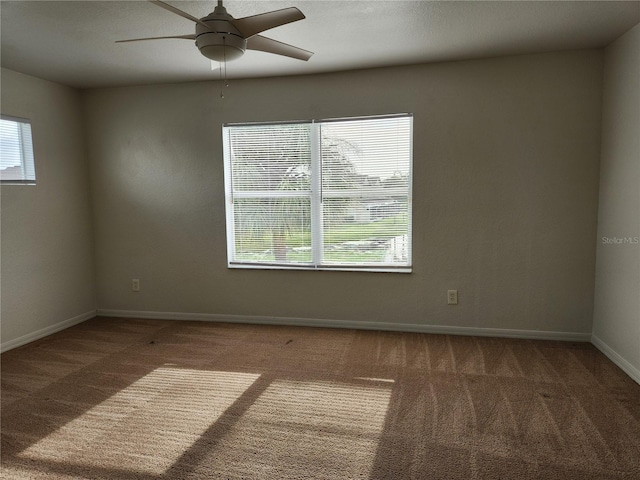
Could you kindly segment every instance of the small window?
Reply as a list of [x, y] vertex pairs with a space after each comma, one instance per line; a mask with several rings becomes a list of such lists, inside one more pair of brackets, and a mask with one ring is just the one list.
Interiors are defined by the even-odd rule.
[[35, 184], [35, 173], [31, 126], [29, 120], [5, 116], [0, 116], [0, 179], [3, 184]]
[[223, 126], [228, 253], [228, 267], [233, 268], [273, 268], [330, 270], [411, 271], [412, 116], [408, 114], [286, 123], [252, 124], [232, 124]]

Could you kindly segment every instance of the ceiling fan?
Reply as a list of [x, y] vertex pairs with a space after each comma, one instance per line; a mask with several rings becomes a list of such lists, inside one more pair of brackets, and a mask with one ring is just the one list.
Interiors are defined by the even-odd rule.
[[256, 50], [285, 56], [306, 61], [314, 54], [303, 49], [260, 35], [260, 32], [306, 18], [299, 9], [292, 7], [237, 19], [227, 13], [222, 0], [218, 0], [218, 4], [212, 13], [199, 19], [165, 2], [157, 0], [148, 0], [152, 3], [171, 12], [196, 23], [196, 34], [186, 35], [143, 38], [116, 41], [116, 43], [163, 39], [180, 39], [195, 40], [196, 45], [202, 54], [211, 60], [222, 62], [233, 60], [242, 56], [246, 50]]

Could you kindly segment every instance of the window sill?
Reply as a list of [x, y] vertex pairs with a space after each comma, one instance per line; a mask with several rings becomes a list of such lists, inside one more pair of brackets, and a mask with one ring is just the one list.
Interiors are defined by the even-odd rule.
[[412, 273], [412, 267], [374, 266], [369, 266], [363, 267], [346, 265], [326, 266], [299, 265], [266, 264], [258, 263], [254, 264], [242, 263], [228, 263], [228, 269], [255, 270], [286, 270], [309, 271], [330, 271], [353, 272], [367, 272], [390, 273]]
[[30, 185], [35, 186], [36, 182], [32, 180], [25, 181], [15, 180], [0, 180], [0, 185], [4, 186], [7, 185]]

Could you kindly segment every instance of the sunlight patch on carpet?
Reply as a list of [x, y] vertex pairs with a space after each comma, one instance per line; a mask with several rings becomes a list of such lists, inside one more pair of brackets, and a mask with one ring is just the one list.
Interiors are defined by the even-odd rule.
[[160, 367], [21, 452], [17, 456], [30, 460], [51, 461], [116, 470], [125, 466], [135, 465], [135, 471], [150, 474], [162, 474], [177, 461], [180, 457], [261, 375], [255, 374]]
[[318, 381], [275, 380], [259, 397], [188, 478], [235, 478], [278, 478], [282, 479], [319, 478], [325, 479], [368, 478], [372, 468], [390, 400], [393, 382], [367, 382], [359, 379], [357, 383]]

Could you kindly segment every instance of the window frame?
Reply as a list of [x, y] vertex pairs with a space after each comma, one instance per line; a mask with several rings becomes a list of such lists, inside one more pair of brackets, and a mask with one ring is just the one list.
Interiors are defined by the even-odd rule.
[[[232, 269], [300, 270], [307, 271], [355, 271], [366, 272], [411, 273], [413, 268], [413, 231], [412, 211], [413, 181], [413, 114], [409, 113], [394, 114], [291, 121], [223, 123], [222, 130], [225, 198], [225, 209], [227, 244], [227, 268]], [[335, 194], [323, 192], [322, 178], [321, 125], [332, 122], [385, 119], [386, 118], [408, 118], [410, 122], [408, 185], [393, 190], [407, 197], [407, 233], [409, 245], [407, 263], [403, 265], [377, 264], [331, 264], [323, 263], [324, 249], [323, 241], [324, 231], [322, 205], [324, 198], [361, 197], [361, 192], [346, 190]], [[308, 124], [310, 129], [311, 185], [309, 190], [254, 192], [239, 192], [233, 190], [233, 175], [228, 128], [277, 125], [294, 125], [296, 124]], [[235, 261], [236, 236], [233, 201], [239, 198], [286, 198], [290, 197], [310, 198], [311, 261], [287, 264], [276, 262]]]
[[[0, 185], [36, 185], [36, 180], [35, 155], [33, 141], [33, 132], [31, 120], [24, 118], [10, 115], [0, 114], [0, 120], [9, 121], [18, 124], [18, 130], [20, 149], [19, 153], [20, 157], [20, 166], [23, 173], [23, 179], [5, 179], [0, 176]], [[25, 146], [24, 135], [22, 131], [22, 125], [28, 125], [29, 129], [30, 143], [30, 149], [25, 150]], [[33, 178], [26, 178], [30, 169], [33, 174]]]

